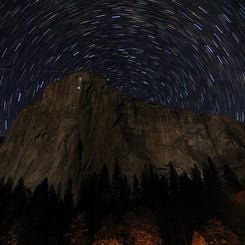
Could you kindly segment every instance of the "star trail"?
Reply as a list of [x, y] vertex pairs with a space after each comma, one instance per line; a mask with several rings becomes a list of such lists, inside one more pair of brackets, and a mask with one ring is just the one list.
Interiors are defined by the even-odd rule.
[[241, 0], [136, 0], [116, 0], [41, 0], [23, 1], [1, 0], [0, 6], [0, 134], [4, 134], [22, 108], [39, 97], [46, 85], [61, 77], [66, 73], [77, 69], [82, 70], [92, 70], [100, 74], [112, 83], [115, 87], [131, 96], [166, 106], [190, 109], [199, 112], [204, 112], [231, 116], [240, 121], [245, 121], [245, 45], [244, 41], [245, 33], [245, 3]]

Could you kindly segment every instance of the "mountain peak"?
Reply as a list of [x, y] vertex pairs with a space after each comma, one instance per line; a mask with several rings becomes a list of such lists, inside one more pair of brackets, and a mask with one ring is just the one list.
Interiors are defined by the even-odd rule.
[[68, 75], [62, 80], [57, 81], [47, 86], [44, 91], [42, 101], [42, 106], [47, 107], [52, 111], [60, 110], [71, 111], [77, 111], [91, 94], [90, 95], [91, 90], [96, 91], [102, 91], [106, 88], [111, 89], [109, 84], [106, 81], [96, 74], [92, 72], [75, 72]]
[[245, 163], [245, 125], [226, 118], [215, 116], [202, 115], [183, 110], [169, 109], [159, 106], [133, 100], [115, 89], [99, 76], [91, 72], [76, 72], [67, 76], [62, 80], [47, 86], [40, 101], [27, 107], [18, 116], [0, 148], [0, 161], [1, 175], [7, 177], [13, 177], [16, 181], [23, 176], [26, 182], [30, 187], [34, 187], [46, 177], [57, 187], [61, 184], [65, 187], [69, 179], [73, 180], [74, 186], [77, 187], [83, 179], [91, 173], [100, 171], [104, 163], [112, 170], [116, 160], [119, 163], [124, 173], [130, 177], [139, 173], [145, 164], [150, 164], [161, 173], [168, 168], [168, 163], [172, 162], [181, 170], [188, 170], [195, 164], [202, 164], [209, 157], [219, 164], [228, 163], [233, 169], [241, 172]]

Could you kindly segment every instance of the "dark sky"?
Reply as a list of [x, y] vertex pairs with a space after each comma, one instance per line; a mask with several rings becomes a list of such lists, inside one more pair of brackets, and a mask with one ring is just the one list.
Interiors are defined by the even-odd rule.
[[75, 69], [86, 70], [93, 70], [110, 80], [117, 88], [132, 96], [169, 106], [189, 108], [195, 111], [234, 116], [236, 120], [245, 121], [245, 5], [244, 0], [121, 0], [23, 0], [1, 0], [0, 5], [0, 134], [4, 133], [20, 110], [39, 95], [47, 84], [66, 73]]

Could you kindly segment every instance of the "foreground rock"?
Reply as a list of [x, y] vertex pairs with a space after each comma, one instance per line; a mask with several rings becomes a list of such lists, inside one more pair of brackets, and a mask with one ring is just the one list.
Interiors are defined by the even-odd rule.
[[11, 177], [16, 181], [23, 176], [27, 184], [32, 188], [39, 183], [47, 176], [50, 183], [57, 187], [61, 182], [64, 187], [71, 177], [75, 187], [91, 172], [99, 170], [105, 162], [111, 169], [117, 159], [123, 170], [129, 177], [139, 172], [144, 164], [149, 163], [160, 171], [164, 171], [170, 160], [180, 169], [189, 169], [195, 163], [202, 164], [209, 157], [218, 164], [226, 163], [241, 174], [245, 172], [245, 125], [228, 118], [198, 114], [184, 110], [170, 109], [144, 102], [134, 100], [119, 92], [98, 76], [92, 73], [82, 73], [76, 72], [49, 86], [45, 90], [41, 100], [29, 106], [20, 113], [0, 148], [0, 167], [2, 176]]

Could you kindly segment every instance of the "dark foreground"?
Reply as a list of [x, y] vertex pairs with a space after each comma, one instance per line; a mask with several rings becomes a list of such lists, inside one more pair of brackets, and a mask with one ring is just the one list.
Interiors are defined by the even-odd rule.
[[145, 166], [140, 177], [135, 176], [132, 184], [128, 184], [128, 179], [122, 175], [119, 166], [115, 163], [114, 172], [110, 175], [105, 164], [100, 173], [91, 175], [82, 183], [78, 194], [74, 195], [71, 180], [64, 195], [59, 189], [49, 185], [46, 178], [33, 191], [29, 191], [22, 178], [14, 188], [12, 179], [1, 180], [0, 185], [0, 244], [31, 245], [47, 244], [54, 245], [62, 244], [77, 245], [96, 244], [100, 245], [104, 244], [113, 245], [121, 244], [154, 245], [160, 244], [177, 245], [222, 244], [231, 245], [242, 244], [245, 240], [245, 199], [243, 178], [239, 179], [226, 165], [219, 171], [210, 159], [200, 170], [195, 165], [189, 176], [185, 172], [178, 174], [173, 165], [169, 164], [169, 177], [157, 175], [151, 166]]

